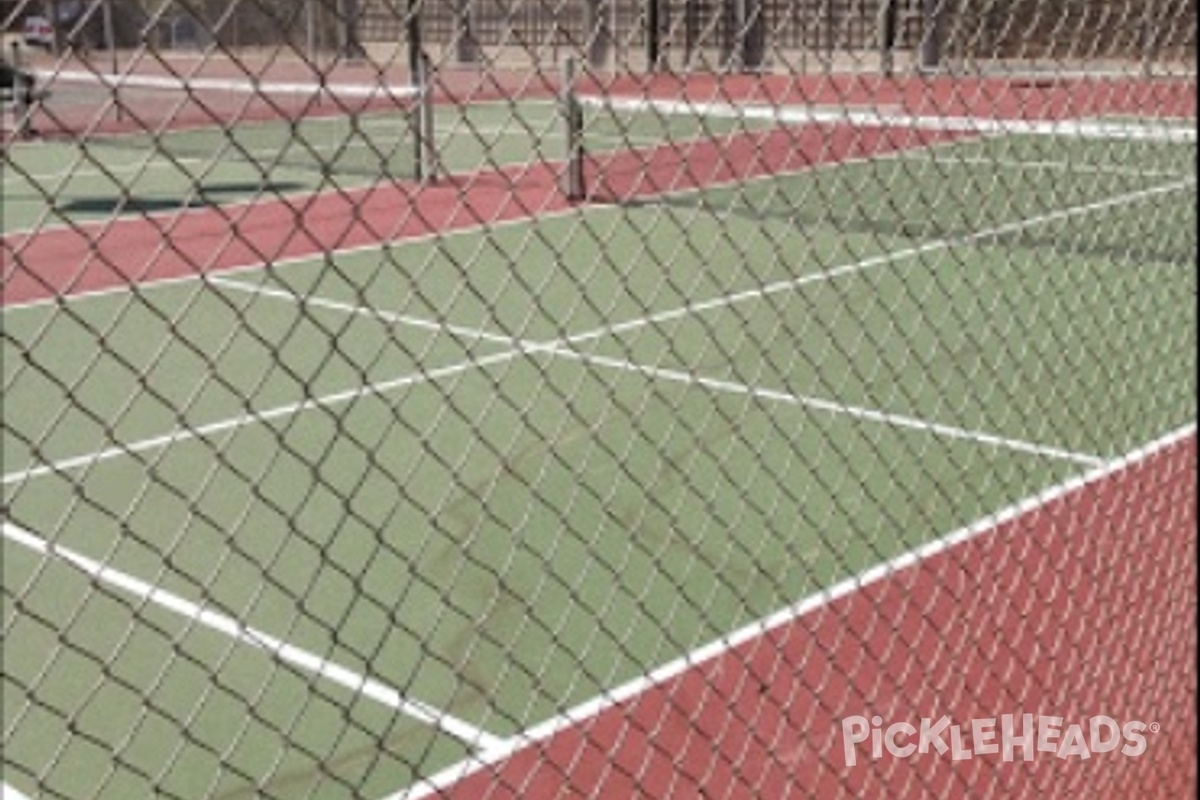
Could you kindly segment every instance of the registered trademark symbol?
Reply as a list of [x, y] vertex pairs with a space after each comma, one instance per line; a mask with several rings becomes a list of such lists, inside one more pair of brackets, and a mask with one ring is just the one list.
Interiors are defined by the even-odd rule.
[[1156, 722], [1152, 722], [1154, 723], [1150, 723], [1149, 728], [1150, 732], [1155, 733], [1159, 732], [1161, 726]]

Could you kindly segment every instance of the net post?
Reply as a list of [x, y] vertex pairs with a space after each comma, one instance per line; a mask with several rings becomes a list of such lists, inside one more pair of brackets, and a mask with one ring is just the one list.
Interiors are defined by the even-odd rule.
[[878, 32], [880, 51], [880, 66], [882, 75], [889, 78], [894, 76], [894, 55], [898, 29], [898, 0], [884, 0], [881, 4], [878, 21]]
[[13, 71], [12, 94], [12, 105], [14, 121], [14, 138], [30, 138], [32, 131], [29, 119], [32, 105], [32, 88], [25, 85], [21, 79], [24, 74], [24, 67], [20, 43], [14, 40], [11, 44], [11, 62]]
[[305, 54], [310, 66], [315, 64], [317, 59], [316, 32], [316, 9], [314, 4], [315, 0], [304, 0], [305, 49]]
[[339, 0], [338, 9], [341, 15], [340, 28], [342, 39], [342, 58], [352, 62], [360, 61], [366, 57], [366, 51], [363, 45], [361, 36], [362, 10], [359, 0]]
[[412, 119], [414, 146], [414, 171], [416, 179], [436, 182], [440, 173], [435, 144], [435, 129], [433, 95], [432, 66], [430, 58], [423, 52], [419, 52], [413, 60], [415, 67], [412, 77], [412, 87], [415, 93], [416, 105]]
[[1154, 76], [1154, 64], [1156, 56], [1155, 49], [1157, 38], [1156, 21], [1154, 3], [1147, 1], [1139, 26], [1139, 43], [1142, 77], [1149, 78]]
[[660, 21], [658, 0], [645, 0], [644, 7], [644, 13], [646, 29], [646, 56], [648, 72], [656, 72], [660, 70], [661, 46], [661, 21]]
[[741, 66], [743, 72], [760, 72], [764, 69], [767, 57], [766, 7], [764, 0], [744, 0], [741, 7], [744, 15], [739, 23], [741, 30]]
[[945, 0], [922, 0], [923, 29], [920, 52], [920, 66], [923, 73], [936, 73], [941, 67], [942, 24], [945, 13]]
[[432, 63], [423, 46], [420, 15], [421, 5], [420, 0], [407, 0], [405, 7], [404, 28], [410, 81], [416, 100], [415, 112], [411, 117], [414, 152], [414, 175], [419, 180], [437, 181], [439, 171], [434, 140], [434, 132]]
[[113, 15], [113, 0], [105, 0], [102, 10], [102, 21], [104, 40], [109, 52], [111, 73], [114, 79], [112, 94], [114, 113], [117, 120], [123, 120], [124, 116], [121, 97], [119, 91], [116, 87], [116, 79], [120, 72], [120, 66], [117, 48]]
[[584, 158], [582, 135], [582, 110], [576, 92], [577, 65], [574, 57], [566, 57], [561, 65], [560, 108], [564, 127], [566, 151], [562, 190], [567, 200], [574, 202], [583, 199], [585, 192], [583, 168]]

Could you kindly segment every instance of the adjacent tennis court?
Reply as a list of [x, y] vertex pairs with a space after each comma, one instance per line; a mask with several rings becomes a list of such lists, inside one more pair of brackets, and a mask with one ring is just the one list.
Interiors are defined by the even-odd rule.
[[[99, 797], [388, 797], [454, 786], [457, 767], [519, 754], [534, 730], [586, 720], [588, 707], [690, 654], [723, 652], [725, 637], [871, 569], [1115, 463], [1162, 437], [1195, 437], [1196, 188], [1194, 134], [1174, 120], [1069, 119], [1066, 129], [929, 116], [856, 120], [857, 109], [786, 105], [807, 120], [725, 96], [704, 107], [583, 91], [589, 197], [562, 203], [554, 180], [520, 181], [522, 170], [557, 176], [569, 139], [554, 98], [437, 108], [438, 160], [465, 210], [456, 221], [404, 226], [402, 217], [430, 218], [398, 166], [394, 186], [380, 187], [377, 166], [412, 154], [412, 143], [386, 114], [224, 134], [185, 132], [88, 144], [54, 140], [13, 146], [5, 174], [4, 440], [5, 780], [18, 790], [68, 798]], [[210, 256], [159, 274], [120, 258], [149, 229], [165, 244], [184, 215], [219, 220], [232, 244], [246, 213], [271, 202], [302, 210], [270, 230], [306, 240], [284, 256]], [[303, 215], [324, 196], [376, 188], [397, 214], [370, 243], [345, 242]], [[36, 245], [57, 236], [85, 240], [104, 264], [38, 261]], [[876, 673], [867, 667], [849, 680], [869, 695]], [[503, 204], [481, 199], [503, 179]]]

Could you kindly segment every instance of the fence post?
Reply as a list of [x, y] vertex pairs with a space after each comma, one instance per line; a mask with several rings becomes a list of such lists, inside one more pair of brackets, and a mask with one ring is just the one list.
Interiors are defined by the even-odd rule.
[[661, 52], [661, 34], [659, 16], [658, 0], [644, 0], [645, 6], [646, 48], [647, 71], [658, 71]]
[[347, 59], [356, 60], [364, 58], [366, 54], [360, 37], [361, 13], [359, 0], [341, 0], [342, 19], [340, 26], [343, 32], [343, 49], [342, 56]]
[[896, 44], [898, 28], [898, 5], [897, 0], [881, 0], [881, 4], [878, 22], [878, 26], [881, 67], [881, 71], [884, 76], [891, 77], [894, 73], [894, 53]]
[[14, 138], [28, 138], [31, 130], [29, 120], [29, 116], [33, 101], [30, 97], [26, 87], [20, 79], [23, 67], [23, 60], [20, 43], [16, 41], [11, 41], [11, 62], [14, 73], [11, 90], [12, 94], [12, 111], [14, 119]]
[[740, 0], [739, 7], [742, 16], [738, 19], [741, 56], [740, 61], [743, 71], [759, 71], [765, 63], [766, 35], [766, 26], [764, 16], [763, 0]]
[[923, 0], [923, 19], [920, 62], [920, 67], [923, 72], [935, 72], [939, 69], [941, 60], [942, 17], [947, 0]]
[[584, 15], [585, 45], [589, 64], [593, 67], [602, 67], [607, 60], [611, 41], [611, 32], [609, 28], [610, 15], [606, 6], [615, 0], [584, 0]]
[[454, 40], [455, 58], [458, 63], [465, 64], [475, 63], [479, 57], [479, 49], [475, 34], [472, 16], [474, 4], [471, 0], [454, 0], [454, 11], [451, 34]]
[[584, 195], [584, 183], [583, 168], [584, 158], [582, 136], [582, 112], [576, 92], [577, 67], [574, 57], [569, 56], [562, 62], [559, 93], [562, 120], [564, 127], [566, 149], [565, 156], [565, 171], [562, 190], [569, 201], [583, 200]]
[[1157, 28], [1155, 20], [1156, 3], [1151, 0], [1144, 0], [1144, 10], [1140, 27], [1140, 45], [1142, 72], [1147, 77], [1152, 76], [1156, 57], [1157, 35]]

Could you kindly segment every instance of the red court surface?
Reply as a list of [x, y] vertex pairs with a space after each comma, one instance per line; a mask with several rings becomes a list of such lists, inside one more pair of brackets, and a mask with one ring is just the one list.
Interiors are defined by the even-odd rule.
[[[1196, 574], [1196, 435], [1192, 426], [1119, 464], [1108, 466], [939, 541], [920, 555], [888, 563], [712, 647], [709, 651], [530, 733], [509, 755], [444, 773], [434, 780], [445, 798], [548, 800], [552, 798], [772, 798], [1021, 796], [1111, 798], [1195, 796], [1196, 763], [1179, 755], [1194, 750], [1197, 733], [1195, 652]], [[1098, 715], [1146, 724], [1146, 752], [1132, 757], [1116, 751], [1083, 756], [1037, 752], [1026, 762], [1019, 747], [1012, 763], [989, 753], [954, 761], [951, 752], [873, 759], [867, 742], [857, 746], [855, 767], [847, 766], [840, 720], [850, 716], [881, 716], [884, 725], [948, 717], [969, 733], [970, 720], [1006, 714], [1062, 717], [1063, 728]]]

